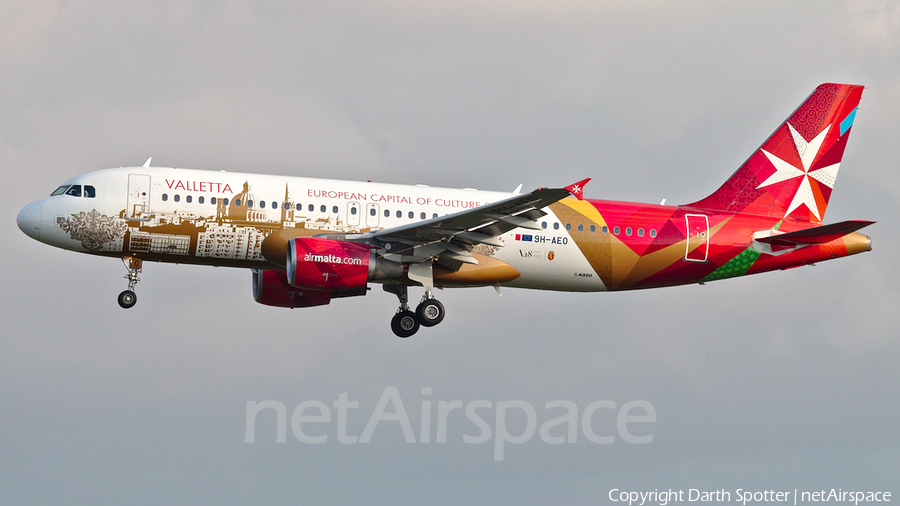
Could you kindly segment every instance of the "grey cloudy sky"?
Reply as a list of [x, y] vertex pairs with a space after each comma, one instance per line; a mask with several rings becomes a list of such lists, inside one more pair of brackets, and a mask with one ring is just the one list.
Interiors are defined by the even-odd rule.
[[[631, 2], [458, 1], [324, 2], [84, 2], [8, 0], [0, 3], [0, 167], [5, 184], [0, 231], [3, 235], [0, 378], [0, 503], [11, 504], [307, 503], [604, 503], [611, 488], [634, 490], [705, 488], [887, 490], [899, 494], [900, 438], [898, 270], [900, 181], [897, 112], [900, 105], [900, 6], [893, 2]], [[126, 313], [115, 304], [125, 270], [116, 261], [52, 249], [25, 237], [13, 223], [17, 211], [73, 175], [101, 168], [142, 164], [151, 155], [156, 165], [505, 190], [561, 185], [589, 176], [588, 198], [690, 203], [713, 191], [819, 83], [830, 81], [867, 85], [826, 220], [872, 219], [873, 252], [812, 267], [696, 286], [617, 294], [580, 294], [483, 289], [442, 291], [449, 314], [442, 325], [400, 341], [387, 328], [397, 299], [380, 291], [317, 308], [288, 311], [253, 303], [248, 272], [148, 263], [138, 287], [139, 305]], [[274, 417], [259, 416], [255, 444], [244, 443], [246, 401], [278, 400], [291, 410], [306, 399], [332, 404], [345, 391], [360, 407], [349, 415], [349, 433], [359, 435], [387, 387], [397, 387], [418, 436], [421, 401], [524, 400], [536, 407], [539, 423], [558, 415], [543, 409], [548, 401], [569, 400], [582, 409], [595, 400], [648, 401], [658, 420], [634, 431], [655, 436], [651, 444], [543, 443], [537, 434], [523, 445], [506, 445], [504, 461], [494, 461], [494, 444], [465, 444], [461, 437], [479, 432], [463, 415], [450, 419], [447, 443], [405, 443], [398, 423], [382, 422], [369, 444], [341, 445], [333, 423], [321, 425], [327, 443], [275, 442]], [[511, 433], [523, 430], [524, 415], [510, 411]], [[606, 414], [595, 430], [615, 434], [615, 422]]]

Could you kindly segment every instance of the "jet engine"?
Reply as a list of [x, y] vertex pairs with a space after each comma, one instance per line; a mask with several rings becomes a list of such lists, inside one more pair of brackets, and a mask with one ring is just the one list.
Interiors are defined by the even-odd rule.
[[288, 282], [295, 287], [313, 290], [344, 290], [365, 286], [368, 276], [370, 253], [367, 247], [353, 243], [313, 237], [292, 238], [288, 241], [286, 262]]
[[278, 270], [263, 270], [253, 269], [253, 295], [256, 302], [270, 306], [294, 308], [311, 307], [329, 304], [332, 297], [331, 292], [310, 290], [303, 291], [289, 284], [287, 278], [287, 272]]
[[369, 247], [355, 243], [318, 237], [295, 237], [287, 241], [286, 258], [287, 282], [292, 286], [303, 289], [339, 292], [348, 290], [365, 289], [367, 281], [400, 280], [405, 274], [401, 263], [386, 260], [372, 253]]

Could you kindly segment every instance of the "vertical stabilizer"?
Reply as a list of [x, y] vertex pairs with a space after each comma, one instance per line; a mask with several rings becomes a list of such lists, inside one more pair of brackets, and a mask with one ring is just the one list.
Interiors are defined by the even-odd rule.
[[821, 222], [832, 192], [844, 150], [864, 86], [827, 83], [819, 86], [806, 100], [724, 184], [713, 194], [689, 206], [724, 212], [744, 213], [815, 222]]

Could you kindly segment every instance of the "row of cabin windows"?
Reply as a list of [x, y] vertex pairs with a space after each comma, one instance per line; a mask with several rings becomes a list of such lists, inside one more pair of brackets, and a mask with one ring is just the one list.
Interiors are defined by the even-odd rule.
[[76, 197], [95, 198], [96, 194], [95, 188], [90, 185], [67, 185], [59, 186], [53, 193], [52, 191], [51, 196], [63, 195], [63, 194]]
[[[210, 197], [209, 202], [212, 206], [220, 203], [223, 205], [229, 205], [229, 198], [224, 198]], [[270, 205], [271, 209], [275, 210], [279, 209], [279, 203], [276, 201], [271, 201]], [[178, 194], [174, 194], [172, 198], [173, 202], [180, 202], [182, 197]], [[257, 207], [264, 209], [268, 206], [265, 201], [259, 201]], [[291, 210], [292, 206], [288, 203], [284, 202], [281, 207], [285, 210]], [[234, 199], [233, 205], [240, 207], [243, 203], [241, 199]], [[199, 196], [196, 203], [205, 204], [206, 200], [204, 196]], [[185, 196], [185, 203], [192, 203], [194, 198], [190, 195]], [[296, 211], [303, 211], [303, 205], [299, 203], [294, 207]], [[169, 197], [167, 193], [163, 193], [161, 197], [162, 201], [168, 201]], [[254, 207], [254, 201], [248, 200], [245, 205], [250, 208]], [[315, 212], [315, 206], [310, 203], [308, 207], [309, 212]], [[319, 208], [322, 213], [327, 212], [327, 207], [323, 205]], [[338, 207], [334, 205], [331, 212], [338, 213]]]
[[[391, 215], [391, 211], [386, 208], [383, 212], [384, 217], [388, 219]], [[377, 211], [374, 207], [369, 209], [370, 216], [376, 217]], [[409, 220], [415, 219], [415, 214], [413, 211], [409, 211], [407, 215]], [[403, 218], [403, 212], [398, 209], [395, 213], [396, 218]], [[427, 219], [427, 213], [421, 212], [419, 216], [419, 220], [423, 220]], [[356, 209], [351, 207], [351, 213], [356, 215]], [[431, 218], [437, 218], [439, 214], [433, 213]]]
[[[209, 197], [210, 204], [215, 205], [220, 201], [224, 205], [229, 205], [229, 198], [224, 198], [218, 199], [215, 197]], [[277, 210], [279, 207], [278, 202], [272, 201], [270, 205], [272, 210]], [[327, 213], [327, 205], [320, 205], [318, 210], [322, 213]], [[232, 204], [239, 207], [243, 204], [241, 199], [235, 199]], [[174, 202], [180, 202], [181, 198], [180, 194], [175, 194], [172, 198]], [[309, 204], [307, 208], [309, 212], [315, 212], [315, 204]], [[397, 210], [394, 215], [398, 218], [403, 218], [403, 211]], [[204, 204], [206, 199], [202, 196], [197, 197], [197, 203]], [[291, 205], [286, 202], [282, 204], [284, 210], [291, 210]], [[372, 207], [369, 211], [371, 216], [377, 216], [377, 210]], [[298, 203], [295, 207], [295, 211], [303, 211], [303, 205]], [[356, 207], [350, 207], [350, 213], [355, 216], [358, 211]], [[412, 211], [408, 211], [408, 219], [415, 219], [415, 213]], [[185, 203], [192, 203], [193, 199], [191, 195], [185, 197]], [[266, 201], [259, 201], [258, 207], [264, 209], [266, 206]], [[337, 214], [339, 211], [339, 206], [332, 206], [331, 212]], [[392, 212], [386, 208], [384, 211], [384, 217], [390, 217]], [[246, 202], [247, 207], [254, 208], [254, 203], [251, 199]], [[161, 195], [162, 201], [168, 201], [168, 194], [164, 193]], [[423, 212], [419, 215], [421, 220], [427, 219], [427, 214]], [[431, 218], [437, 218], [439, 214], [433, 213]]]
[[[632, 227], [625, 227], [625, 235], [629, 236], [633, 235], [634, 231]], [[645, 228], [637, 228], [637, 235], [640, 237], [644, 237], [645, 233]], [[613, 235], [621, 235], [621, 229], [619, 226], [615, 226], [613, 229]], [[649, 236], [653, 238], [657, 237], [657, 231], [654, 229], [649, 229]], [[577, 224], [577, 232], [583, 232], [585, 228], [583, 224]], [[609, 233], [609, 228], [605, 225], [601, 227], [601, 232], [605, 234]], [[590, 233], [596, 233], [596, 226], [592, 224], [588, 228]], [[566, 223], [564, 228], [568, 231], [572, 230], [572, 223]], [[552, 228], [559, 231], [560, 223], [553, 223]], [[544, 230], [548, 228], [547, 222], [542, 222], [541, 225]]]
[[[69, 187], [61, 187], [52, 195], [57, 195], [62, 193], [73, 194]], [[85, 196], [94, 197], [93, 187], [85, 186]], [[640, 238], [645, 236], [645, 228], [638, 228], [637, 234]], [[626, 227], [625, 236], [631, 236], [634, 232], [631, 227]], [[621, 235], [621, 229], [616, 225], [613, 229], [614, 235]], [[377, 216], [377, 209], [373, 207], [369, 209], [370, 216]], [[408, 220], [415, 219], [415, 214], [412, 210], [407, 213]], [[386, 209], [382, 212], [386, 219], [392, 215], [390, 210]], [[319, 210], [322, 214], [327, 212], [327, 205], [320, 205]], [[270, 207], [274, 210], [279, 208], [277, 201], [272, 201]], [[596, 233], [596, 226], [592, 224], [588, 226], [590, 233]], [[403, 218], [403, 212], [398, 209], [395, 213], [396, 218]], [[657, 234], [656, 229], [650, 229], [649, 236], [655, 238]], [[200, 204], [205, 204], [205, 198], [200, 195], [196, 201]], [[217, 197], [210, 197], [210, 204], [214, 205], [218, 203]], [[561, 224], [557, 222], [552, 224], [553, 230], [559, 230]], [[356, 207], [350, 207], [350, 213], [355, 216], [358, 212]], [[600, 229], [603, 234], [609, 233], [608, 227], [604, 225]], [[173, 197], [173, 202], [180, 202], [180, 195], [176, 193]], [[236, 207], [242, 205], [241, 199], [235, 199], [233, 203]], [[315, 212], [315, 205], [309, 204], [307, 208], [309, 212]], [[418, 218], [422, 220], [427, 219], [427, 214], [422, 211]], [[577, 224], [577, 231], [584, 232], [584, 224]], [[192, 203], [192, 196], [188, 194], [185, 198], [186, 203]], [[337, 214], [339, 210], [339, 206], [332, 206], [332, 213]], [[259, 201], [259, 208], [266, 208], [266, 201]], [[291, 208], [290, 204], [285, 202], [282, 207], [287, 211]], [[303, 205], [298, 203], [295, 207], [296, 211], [302, 211]], [[571, 223], [565, 223], [566, 231], [572, 231]], [[80, 196], [80, 185], [73, 185], [72, 189], [78, 187], [76, 196]], [[222, 198], [221, 203], [227, 206], [229, 202], [228, 198]], [[254, 202], [250, 200], [246, 202], [247, 207], [254, 207]], [[541, 222], [542, 229], [548, 229], [547, 222]], [[164, 193], [162, 197], [163, 202], [168, 200], [168, 195]], [[439, 214], [433, 213], [431, 218], [437, 218]], [[90, 195], [86, 193], [90, 187]]]

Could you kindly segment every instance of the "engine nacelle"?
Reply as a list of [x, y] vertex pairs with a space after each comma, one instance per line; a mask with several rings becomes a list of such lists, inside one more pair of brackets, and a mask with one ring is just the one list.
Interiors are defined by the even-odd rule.
[[287, 282], [294, 287], [310, 290], [337, 291], [364, 287], [369, 277], [370, 269], [370, 251], [368, 247], [354, 243], [330, 239], [311, 237], [299, 237], [288, 240], [286, 255]]
[[253, 269], [253, 295], [256, 302], [270, 306], [294, 308], [311, 307], [329, 304], [332, 297], [331, 292], [310, 290], [302, 291], [288, 283], [286, 272], [277, 270], [259, 270]]

